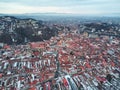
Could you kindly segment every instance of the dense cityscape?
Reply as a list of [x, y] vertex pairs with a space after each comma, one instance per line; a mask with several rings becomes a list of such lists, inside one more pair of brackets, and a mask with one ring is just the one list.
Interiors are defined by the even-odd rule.
[[37, 20], [36, 18], [26, 17], [28, 18], [23, 18], [15, 16], [6, 16], [2, 15], [4, 16], [0, 16], [0, 90], [120, 90], [120, 25], [119, 18], [110, 17], [106, 19], [107, 18], [101, 19], [94, 19], [96, 18], [90, 19], [79, 18], [75, 19], [73, 18], [67, 19], [63, 18], [51, 20]]

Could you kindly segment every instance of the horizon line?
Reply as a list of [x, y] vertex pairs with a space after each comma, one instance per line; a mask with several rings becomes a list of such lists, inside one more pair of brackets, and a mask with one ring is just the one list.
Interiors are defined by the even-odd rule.
[[120, 15], [117, 15], [120, 13], [116, 14], [115, 13], [107, 15], [105, 14], [106, 15], [100, 14], [86, 14], [72, 13], [65, 13], [51, 12], [37, 12], [33, 13], [0, 13], [0, 15], [26, 15], [33, 14], [33, 15], [37, 14], [35, 15], [39, 14], [37, 15], [44, 14], [51, 14], [55, 15], [58, 14], [63, 15], [76, 16], [82, 16], [86, 17], [87, 16], [91, 16], [104, 17], [120, 17]]

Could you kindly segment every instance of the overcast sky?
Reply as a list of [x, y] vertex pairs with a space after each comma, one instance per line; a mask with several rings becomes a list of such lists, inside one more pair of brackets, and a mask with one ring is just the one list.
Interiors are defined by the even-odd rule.
[[0, 0], [0, 13], [10, 14], [14, 14], [29, 13], [69, 13], [83, 15], [120, 15], [120, 0]]

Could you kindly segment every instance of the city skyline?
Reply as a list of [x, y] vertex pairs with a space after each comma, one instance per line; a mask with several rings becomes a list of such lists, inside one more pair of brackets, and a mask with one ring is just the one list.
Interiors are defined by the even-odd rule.
[[59, 0], [61, 1], [55, 0], [34, 0], [36, 1], [32, 0], [18, 0], [20, 1], [12, 0], [1, 0], [0, 3], [0, 13], [9, 14], [15, 14], [32, 13], [62, 13], [69, 14], [86, 15], [104, 15], [119, 16], [120, 14], [120, 1], [118, 0]]

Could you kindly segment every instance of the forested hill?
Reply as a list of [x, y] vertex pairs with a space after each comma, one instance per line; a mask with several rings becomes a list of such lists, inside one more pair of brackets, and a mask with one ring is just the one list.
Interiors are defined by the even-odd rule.
[[32, 18], [23, 19], [17, 18], [10, 16], [1, 16], [0, 19], [0, 42], [10, 44], [21, 44], [31, 41], [31, 42], [34, 41], [41, 41], [50, 39], [51, 37], [56, 35], [58, 33], [58, 29], [56, 27], [52, 26], [47, 26], [44, 22], [44, 21], [32, 19]]

